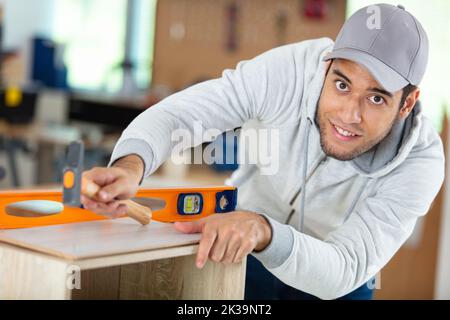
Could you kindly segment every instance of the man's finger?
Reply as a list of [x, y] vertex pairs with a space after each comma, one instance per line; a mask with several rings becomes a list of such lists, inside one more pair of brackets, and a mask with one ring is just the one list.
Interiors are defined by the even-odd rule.
[[192, 222], [178, 222], [174, 223], [174, 226], [176, 230], [182, 233], [189, 234], [197, 233], [201, 233], [202, 231], [202, 225], [199, 221], [196, 221]]
[[223, 259], [226, 251], [227, 250], [227, 246], [229, 242], [229, 238], [228, 234], [221, 234], [219, 233], [217, 238], [212, 248], [210, 253], [210, 257], [213, 261], [218, 262], [222, 262]]
[[227, 264], [229, 264], [233, 263], [235, 257], [241, 245], [241, 240], [239, 236], [233, 236], [229, 242], [228, 243], [227, 249], [224, 255], [223, 262]]
[[120, 179], [115, 182], [104, 187], [99, 191], [98, 196], [99, 200], [106, 203], [111, 201], [118, 197], [121, 193], [126, 192], [126, 184], [124, 184]]
[[233, 263], [239, 263], [252, 252], [253, 252], [254, 248], [253, 245], [247, 244], [248, 245], [241, 246], [238, 250], [234, 258], [233, 259]]
[[82, 196], [81, 197], [81, 201], [83, 205], [83, 206], [86, 210], [90, 210], [91, 211], [96, 210], [98, 206], [97, 202], [94, 201], [86, 197]]
[[97, 209], [95, 211], [96, 213], [104, 216], [111, 219], [116, 219], [124, 217], [126, 214], [126, 205], [119, 204], [118, 206], [117, 204], [111, 205], [99, 204]]
[[197, 260], [196, 264], [199, 269], [203, 269], [204, 266], [209, 256], [210, 251], [215, 242], [217, 237], [217, 233], [216, 229], [205, 229], [203, 233], [198, 252], [197, 256]]
[[127, 215], [127, 212], [128, 208], [126, 204], [123, 204], [119, 205], [119, 206], [116, 211], [118, 216], [122, 216], [122, 217]]
[[99, 210], [100, 210], [103, 212], [109, 213], [111, 214], [115, 213], [120, 204], [120, 202], [116, 201], [106, 204], [100, 203], [98, 206]]
[[83, 174], [83, 178], [86, 178], [92, 181], [96, 184], [102, 187], [111, 183], [115, 180], [115, 177], [111, 172], [110, 168], [96, 168], [89, 171], [84, 172]]

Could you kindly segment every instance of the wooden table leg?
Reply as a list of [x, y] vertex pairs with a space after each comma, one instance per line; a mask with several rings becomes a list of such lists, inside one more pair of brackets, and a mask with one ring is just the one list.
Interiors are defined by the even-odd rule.
[[0, 244], [0, 300], [64, 300], [72, 298], [68, 283], [70, 275], [70, 266], [67, 262], [44, 255], [6, 245]]

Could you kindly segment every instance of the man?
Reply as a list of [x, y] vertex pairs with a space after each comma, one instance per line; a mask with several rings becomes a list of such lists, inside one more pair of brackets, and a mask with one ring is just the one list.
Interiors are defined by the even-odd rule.
[[239, 188], [239, 211], [225, 215], [217, 215], [192, 223], [176, 223], [174, 228], [185, 233], [203, 233], [197, 258], [197, 267], [202, 268], [208, 259], [222, 263], [240, 262], [249, 255], [247, 298], [288, 298], [317, 297], [322, 299], [351, 298], [370, 298], [372, 293], [365, 284], [381, 270], [412, 233], [418, 218], [426, 214], [443, 182], [444, 174], [444, 156], [441, 140], [428, 119], [423, 116], [418, 100], [420, 95], [419, 85], [425, 72], [428, 58], [428, 42], [426, 34], [419, 22], [402, 7], [381, 4], [356, 12], [344, 25], [335, 43], [328, 39], [311, 40], [274, 49], [250, 61], [240, 63], [236, 70], [226, 70], [221, 78], [196, 85], [172, 96], [142, 114], [124, 132], [113, 153], [110, 168], [96, 168], [84, 174], [103, 187], [97, 199], [82, 199], [86, 208], [113, 217], [121, 216], [126, 209], [116, 201], [134, 196], [142, 178], [151, 174], [166, 160], [174, 146], [171, 136], [172, 131], [181, 128], [194, 132], [193, 123], [200, 120], [204, 128], [216, 128], [223, 131], [243, 126], [245, 130], [250, 119], [257, 128], [279, 130], [279, 170], [273, 174], [263, 174], [260, 165], [242, 164], [230, 181]]

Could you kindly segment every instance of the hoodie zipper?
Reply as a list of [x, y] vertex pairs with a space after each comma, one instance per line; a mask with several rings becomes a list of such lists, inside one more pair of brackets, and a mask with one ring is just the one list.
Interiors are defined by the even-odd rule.
[[[324, 156], [323, 158], [322, 156], [313, 169], [307, 177], [305, 184], [306, 184], [316, 171], [321, 165], [327, 162], [327, 156]], [[297, 191], [292, 199], [289, 203], [290, 206], [293, 206], [294, 203], [300, 194], [302, 190], [302, 187], [300, 187], [298, 191]], [[294, 209], [292, 209], [292, 210], [290, 213], [286, 222], [286, 224], [289, 224], [291, 219], [294, 214], [296, 210]]]

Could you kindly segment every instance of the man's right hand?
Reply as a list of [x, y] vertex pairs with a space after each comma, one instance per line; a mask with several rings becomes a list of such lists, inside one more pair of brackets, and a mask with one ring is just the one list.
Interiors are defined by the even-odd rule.
[[142, 178], [144, 169], [144, 164], [141, 158], [135, 155], [130, 155], [115, 162], [111, 168], [95, 168], [89, 171], [83, 172], [83, 178], [87, 178], [101, 187], [95, 198], [89, 198], [85, 196], [81, 196], [81, 201], [85, 209], [110, 218], [116, 218], [123, 217], [127, 211], [127, 206], [121, 202], [127, 200], [135, 196]]

